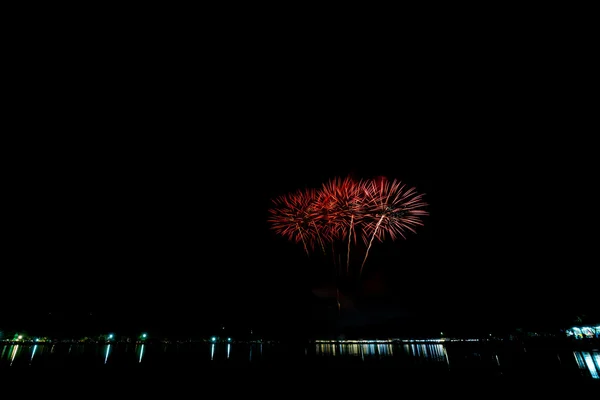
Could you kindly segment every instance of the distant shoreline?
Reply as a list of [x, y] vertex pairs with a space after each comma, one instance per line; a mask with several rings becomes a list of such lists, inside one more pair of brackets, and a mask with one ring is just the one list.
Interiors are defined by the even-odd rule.
[[395, 344], [401, 345], [420, 344], [440, 344], [447, 346], [473, 345], [523, 347], [540, 348], [547, 347], [589, 351], [600, 351], [600, 338], [589, 338], [583, 339], [561, 338], [533, 337], [534, 338], [514, 339], [440, 338], [425, 338], [407, 339], [403, 338], [381, 339], [320, 339], [298, 340], [269, 340], [265, 339], [247, 340], [239, 340], [233, 339], [229, 341], [224, 340], [214, 341], [207, 339], [170, 340], [162, 339], [130, 340], [68, 340], [50, 339], [38, 341], [32, 340], [0, 340], [0, 345], [22, 345], [26, 346], [66, 344], [98, 345], [117, 344], [182, 344], [186, 343], [193, 344], [290, 344], [317, 345], [336, 345]]

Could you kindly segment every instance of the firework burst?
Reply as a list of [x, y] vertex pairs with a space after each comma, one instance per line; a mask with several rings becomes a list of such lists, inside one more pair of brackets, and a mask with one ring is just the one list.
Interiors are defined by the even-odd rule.
[[317, 225], [318, 215], [316, 206], [317, 192], [315, 189], [307, 189], [284, 195], [273, 199], [273, 203], [274, 207], [269, 210], [270, 215], [268, 220], [272, 225], [272, 229], [277, 233], [296, 243], [302, 243], [305, 251], [308, 256], [309, 250], [313, 250], [317, 241], [322, 244], [320, 229]]
[[428, 205], [423, 200], [423, 194], [418, 194], [414, 187], [409, 188], [399, 180], [390, 181], [384, 177], [376, 180], [371, 180], [366, 190], [367, 196], [365, 203], [365, 212], [368, 216], [368, 221], [364, 222], [363, 233], [363, 239], [367, 245], [366, 253], [360, 270], [361, 274], [373, 242], [376, 238], [381, 242], [387, 237], [394, 241], [399, 237], [406, 238], [407, 231], [416, 233], [415, 227], [424, 225], [420, 218], [428, 214], [423, 208]]
[[311, 189], [301, 190], [278, 197], [274, 199], [268, 220], [276, 233], [294, 242], [302, 244], [307, 255], [319, 244], [325, 255], [325, 242], [330, 242], [333, 250], [335, 241], [342, 241], [346, 249], [346, 276], [350, 268], [350, 250], [352, 244], [356, 245], [359, 236], [367, 249], [359, 271], [361, 275], [374, 241], [394, 240], [406, 237], [407, 232], [416, 233], [416, 228], [423, 225], [421, 218], [429, 214], [423, 209], [428, 205], [423, 200], [423, 194], [419, 194], [414, 187], [408, 187], [400, 181], [381, 178], [366, 180], [355, 180], [349, 177], [331, 179], [319, 189]]

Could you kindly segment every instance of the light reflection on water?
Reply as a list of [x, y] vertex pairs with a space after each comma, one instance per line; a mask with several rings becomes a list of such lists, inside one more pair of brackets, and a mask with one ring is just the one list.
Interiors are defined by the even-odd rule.
[[11, 353], [10, 364], [12, 367], [15, 358], [18, 353], [19, 353], [19, 349], [20, 345], [14, 345]]
[[33, 358], [35, 355], [36, 349], [37, 351], [38, 346], [36, 343], [33, 347], [33, 348], [30, 360], [30, 365], [33, 360]]
[[315, 343], [315, 353], [318, 355], [329, 356], [333, 356], [337, 355], [342, 356], [360, 356], [361, 358], [368, 357], [376, 357], [393, 356], [394, 351], [392, 343], [381, 343], [377, 344], [373, 343], [365, 343], [361, 344], [355, 343]]
[[535, 371], [551, 368], [578, 371], [581, 375], [600, 381], [600, 351], [573, 351], [548, 349], [534, 354], [530, 351], [510, 349], [461, 346], [456, 347], [441, 343], [388, 343], [376, 342], [362, 343], [320, 342], [304, 346], [289, 356], [285, 345], [256, 343], [228, 343], [148, 344], [144, 343], [130, 344], [115, 343], [99, 344], [0, 344], [0, 366], [13, 368], [60, 365], [66, 363], [74, 366], [97, 365], [147, 365], [160, 366], [163, 361], [184, 365], [194, 365], [206, 362], [213, 363], [254, 364], [272, 360], [292, 358], [294, 362], [326, 360], [356, 360], [362, 363], [385, 362], [392, 361], [399, 366], [439, 366], [447, 370], [478, 367], [503, 373], [513, 367], [521, 368], [521, 363]]
[[144, 353], [145, 343], [141, 343], [143, 344], [139, 345], [139, 349], [137, 344], [136, 346], [136, 350], [139, 355], [138, 359], [138, 363], [141, 363]]
[[585, 370], [589, 371], [590, 375], [593, 379], [600, 379], [600, 352], [574, 351], [573, 354], [578, 365], [581, 370]]
[[105, 353], [104, 364], [106, 364], [107, 363], [111, 348], [111, 344], [104, 345], [105, 347]]

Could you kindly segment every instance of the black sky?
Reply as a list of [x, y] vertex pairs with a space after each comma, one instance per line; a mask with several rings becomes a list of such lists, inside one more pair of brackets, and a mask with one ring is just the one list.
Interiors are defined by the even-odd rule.
[[15, 141], [2, 149], [5, 157], [2, 291], [11, 316], [51, 312], [89, 311], [122, 321], [139, 312], [158, 320], [254, 321], [270, 323], [286, 310], [304, 310], [320, 277], [300, 248], [271, 233], [266, 220], [271, 198], [300, 188], [318, 187], [329, 178], [348, 176], [396, 178], [416, 187], [430, 204], [424, 227], [404, 241], [382, 244], [373, 249], [373, 274], [385, 287], [378, 296], [380, 306], [459, 322], [483, 315], [517, 324], [535, 315], [590, 314], [597, 268], [594, 151], [591, 141], [596, 111], [590, 106], [585, 62], [561, 60], [560, 68], [525, 48], [493, 51], [475, 43], [460, 50], [440, 39], [424, 38], [391, 52], [375, 45], [340, 46], [334, 53], [322, 48], [296, 53], [278, 43], [258, 49], [239, 39], [228, 52], [223, 48], [193, 56], [170, 47], [164, 48], [167, 59], [156, 60], [148, 49], [131, 52], [125, 44], [113, 50], [52, 49], [39, 42], [40, 53], [20, 71], [5, 127]]

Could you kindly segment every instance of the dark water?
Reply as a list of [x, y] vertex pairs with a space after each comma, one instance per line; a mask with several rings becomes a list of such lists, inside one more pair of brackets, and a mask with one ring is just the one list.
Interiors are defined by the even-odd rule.
[[[254, 343], [200, 343], [147, 343], [81, 344], [75, 343], [37, 344], [0, 344], [0, 379], [8, 373], [51, 372], [61, 371], [66, 376], [80, 376], [99, 377], [108, 384], [114, 381], [109, 374], [117, 371], [119, 376], [144, 377], [143, 388], [173, 372], [177, 376], [188, 376], [188, 385], [215, 385], [231, 390], [239, 385], [268, 385], [273, 388], [285, 379], [300, 379], [298, 390], [309, 388], [318, 383], [336, 393], [340, 388], [350, 394], [366, 388], [355, 386], [362, 382], [379, 382], [370, 390], [381, 390], [385, 387], [403, 387], [421, 382], [461, 381], [474, 385], [481, 383], [533, 383], [536, 388], [566, 383], [573, 389], [600, 383], [600, 352], [596, 349], [581, 350], [577, 349], [541, 347], [526, 347], [511, 344], [455, 343], [387, 343], [383, 342], [363, 343], [312, 343], [308, 344]], [[436, 387], [424, 385], [429, 391]]]
[[138, 343], [82, 344], [77, 343], [9, 344], [0, 345], [0, 369], [65, 368], [181, 368], [273, 367], [292, 364], [315, 367], [368, 368], [388, 368], [420, 370], [424, 373], [450, 373], [494, 376], [509, 375], [535, 375], [544, 374], [594, 380], [600, 380], [600, 351], [593, 349], [586, 351], [557, 348], [541, 348], [499, 344], [495, 345], [465, 342], [455, 343], [390, 343], [386, 342], [356, 343], [325, 342], [293, 345], [276, 343], [219, 343], [215, 344], [194, 342], [190, 343], [162, 343], [146, 344]]

